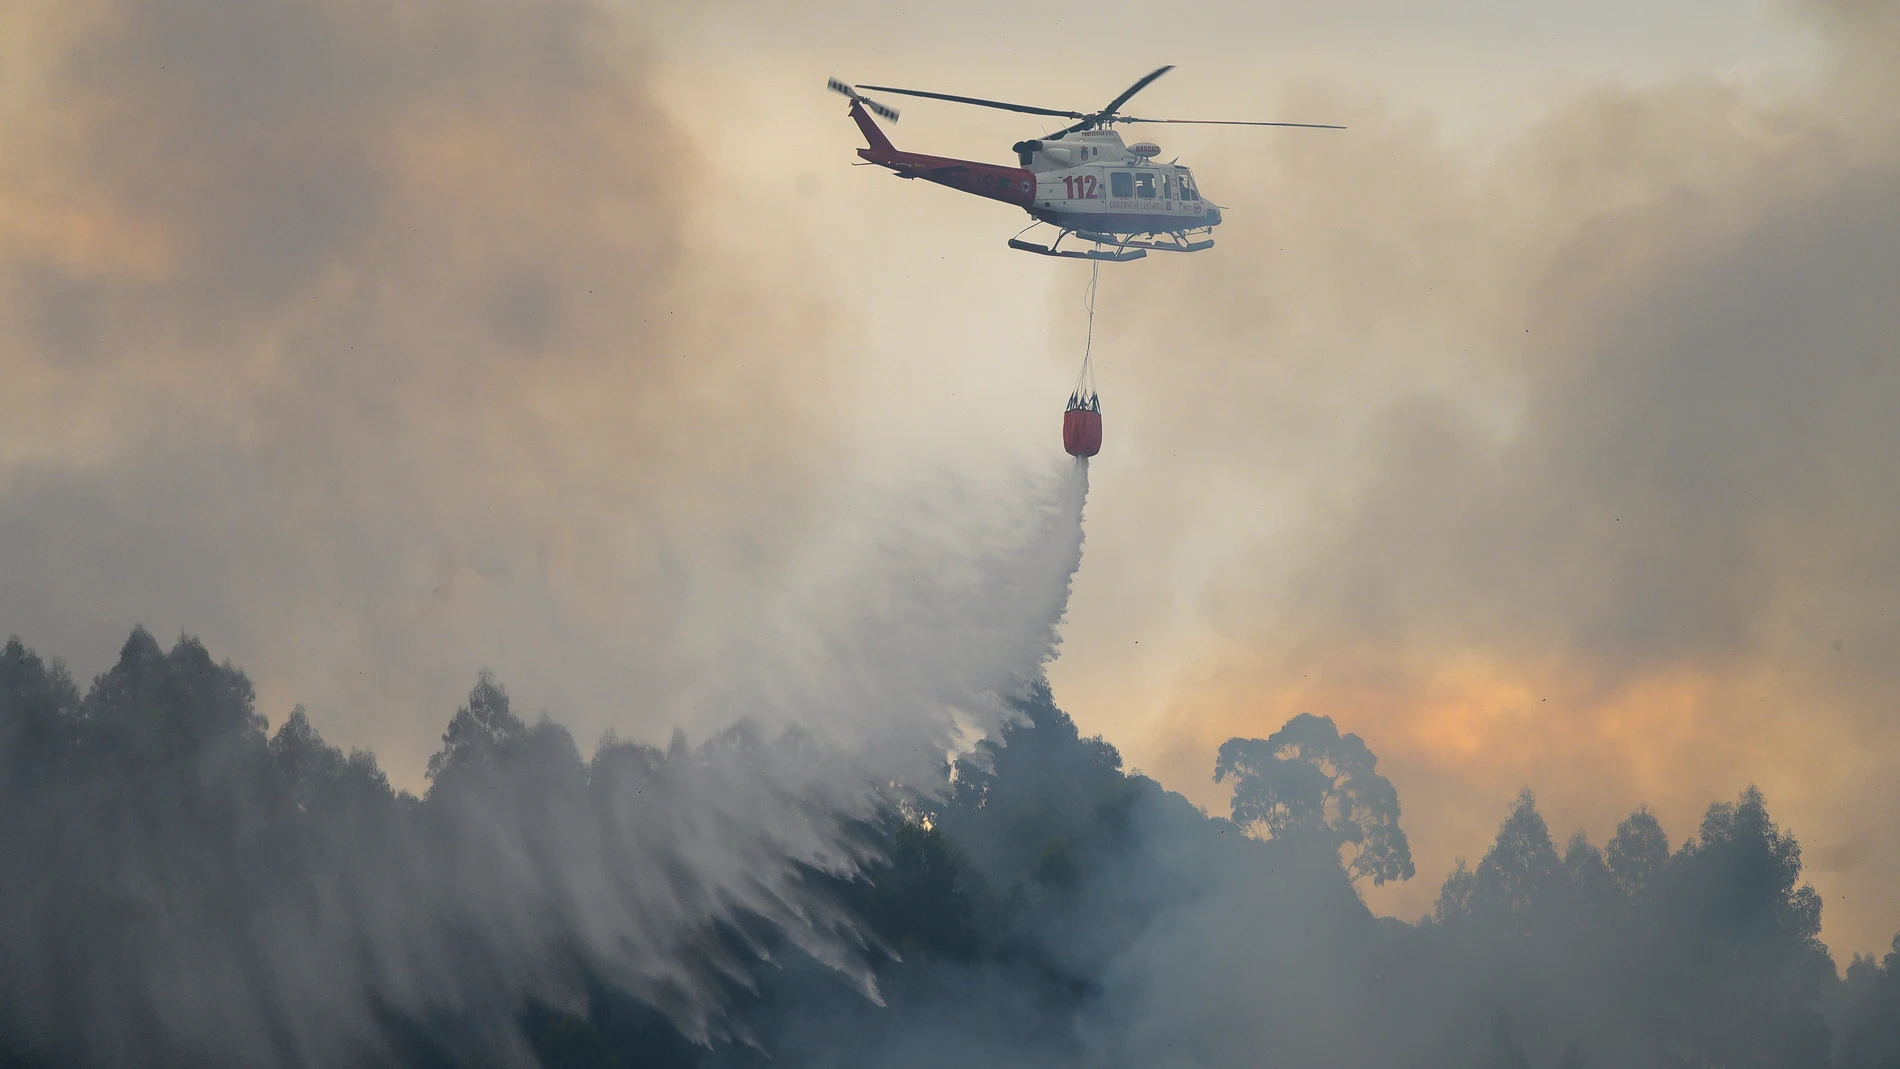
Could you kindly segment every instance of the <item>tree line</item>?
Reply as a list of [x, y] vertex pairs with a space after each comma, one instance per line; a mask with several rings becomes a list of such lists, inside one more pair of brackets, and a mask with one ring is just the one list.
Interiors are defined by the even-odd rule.
[[[500, 685], [484, 674], [449, 723], [422, 797], [393, 789], [372, 755], [327, 744], [298, 709], [270, 732], [244, 675], [187, 638], [166, 650], [141, 629], [87, 689], [14, 638], [0, 656], [0, 1065], [367, 1064], [434, 1066], [1321, 1066], [1900, 1069], [1900, 950], [1838, 967], [1818, 938], [1823, 902], [1801, 879], [1801, 849], [1755, 789], [1713, 805], [1678, 847], [1652, 813], [1638, 809], [1601, 845], [1579, 834], [1558, 845], [1527, 790], [1509, 809], [1489, 850], [1445, 880], [1432, 915], [1411, 923], [1372, 915], [1354, 887], [1414, 877], [1397, 794], [1364, 740], [1305, 714], [1266, 739], [1230, 739], [1213, 772], [1234, 787], [1231, 816], [1210, 816], [1136, 773], [1104, 739], [1083, 737], [1043, 685], [1018, 700], [1021, 718], [925, 783], [843, 823], [854, 865], [797, 864], [789, 881], [736, 871], [708, 880], [692, 853], [749, 829], [706, 817], [705, 790], [742, 790], [809, 753], [809, 739], [764, 738], [743, 726], [696, 746], [605, 743], [587, 760], [559, 725], [519, 718]], [[725, 778], [692, 780], [710, 762], [738, 770]]]

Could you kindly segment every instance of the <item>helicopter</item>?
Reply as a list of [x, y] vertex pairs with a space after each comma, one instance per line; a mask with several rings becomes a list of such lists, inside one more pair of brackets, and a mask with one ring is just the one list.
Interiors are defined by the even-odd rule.
[[[1121, 114], [1120, 108], [1145, 87], [1174, 68], [1167, 64], [1144, 76], [1098, 111], [1086, 113], [888, 86], [853, 85], [831, 78], [827, 87], [850, 98], [849, 112], [869, 144], [857, 154], [870, 164], [890, 169], [900, 178], [924, 180], [1023, 208], [1035, 221], [1007, 242], [1011, 249], [1053, 256], [1122, 262], [1143, 258], [1148, 251], [1195, 252], [1213, 247], [1212, 231], [1222, 220], [1221, 208], [1205, 197], [1190, 169], [1177, 161], [1155, 163], [1161, 149], [1151, 141], [1126, 144], [1114, 125], [1130, 123], [1257, 126], [1344, 129], [1330, 124], [1144, 118]], [[860, 93], [859, 88], [1076, 121], [1055, 133], [1013, 144], [1019, 163], [1014, 167], [897, 150], [872, 115], [896, 122], [899, 112]], [[1058, 232], [1047, 246], [1024, 240], [1023, 235], [1045, 224]], [[1063, 250], [1062, 241], [1072, 236], [1091, 247]]]

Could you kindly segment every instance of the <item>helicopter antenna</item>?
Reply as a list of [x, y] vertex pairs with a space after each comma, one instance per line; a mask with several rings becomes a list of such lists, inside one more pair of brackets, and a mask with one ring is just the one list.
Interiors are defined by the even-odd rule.
[[833, 91], [845, 95], [854, 102], [862, 104], [870, 111], [894, 123], [899, 120], [899, 112], [859, 93], [850, 85], [836, 78], [830, 78], [828, 82], [828, 88]]

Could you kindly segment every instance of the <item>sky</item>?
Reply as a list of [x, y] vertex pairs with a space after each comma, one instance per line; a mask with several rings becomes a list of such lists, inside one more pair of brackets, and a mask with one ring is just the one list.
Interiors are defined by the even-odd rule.
[[[1900, 923], [1900, 731], [1892, 727], [1900, 533], [1891, 413], [1900, 397], [1900, 130], [1886, 110], [1900, 58], [1900, 11], [1886, 2], [1118, 4], [1071, 10], [990, 3], [432, 4], [100, 0], [10, 6], [0, 25], [0, 625], [87, 677], [107, 666], [131, 625], [196, 634], [250, 673], [273, 723], [300, 701], [328, 739], [371, 748], [410, 787], [481, 666], [583, 738], [711, 732], [734, 715], [733, 664], [773, 660], [778, 674], [818, 671], [865, 610], [859, 531], [887, 552], [1006, 529], [1059, 466], [1058, 416], [1080, 360], [1087, 267], [1007, 251], [1014, 210], [853, 166], [858, 139], [827, 76], [1087, 109], [1163, 62], [1179, 66], [1140, 97], [1143, 114], [1344, 123], [1347, 131], [1170, 130], [1162, 140], [1227, 212], [1214, 250], [1104, 268], [1094, 344], [1108, 435], [1090, 476], [1084, 552], [1050, 675], [1059, 703], [1165, 785], [1220, 813], [1214, 750], [1312, 711], [1364, 736], [1399, 790], [1420, 874], [1367, 900], [1408, 919], [1427, 911], [1455, 855], [1478, 857], [1521, 786], [1535, 790], [1554, 831], [1605, 836], [1642, 804], [1681, 842], [1707, 804], [1755, 782], [1803, 845], [1836, 956], [1884, 947]], [[1002, 162], [1037, 119], [896, 99], [898, 147]], [[822, 639], [788, 652], [786, 634], [807, 620]]]

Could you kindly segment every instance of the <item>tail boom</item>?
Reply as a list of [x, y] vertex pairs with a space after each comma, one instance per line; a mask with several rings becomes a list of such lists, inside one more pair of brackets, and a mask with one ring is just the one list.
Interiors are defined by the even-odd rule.
[[870, 146], [857, 151], [860, 157], [870, 163], [890, 169], [901, 177], [925, 180], [964, 192], [1024, 207], [1033, 202], [1036, 186], [1035, 176], [1026, 169], [897, 150], [860, 101], [853, 99], [849, 111]]

